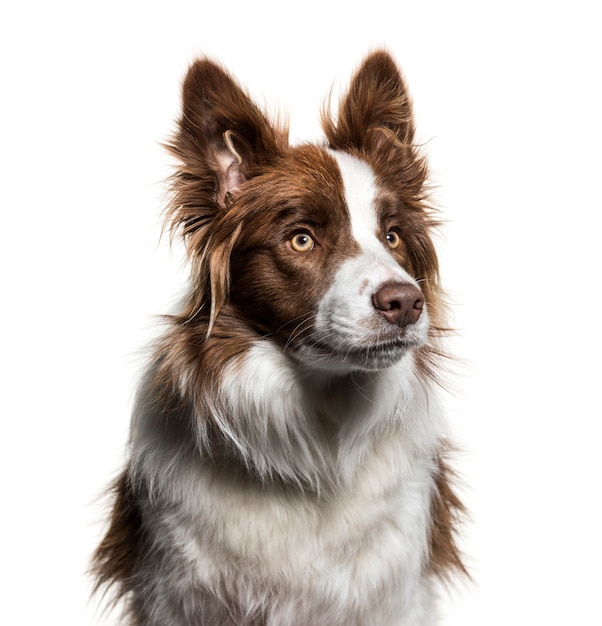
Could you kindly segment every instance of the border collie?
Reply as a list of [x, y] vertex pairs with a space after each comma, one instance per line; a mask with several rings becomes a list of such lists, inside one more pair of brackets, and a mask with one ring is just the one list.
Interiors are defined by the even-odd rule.
[[446, 322], [432, 233], [437, 221], [428, 199], [426, 162], [415, 144], [411, 102], [400, 72], [386, 51], [370, 54], [355, 74], [334, 118], [323, 113], [324, 144], [289, 145], [286, 128], [273, 124], [227, 71], [207, 58], [193, 63], [183, 83], [183, 112], [169, 149], [180, 163], [173, 177], [168, 224], [183, 235], [190, 263], [191, 286], [179, 313], [168, 318], [169, 327], [156, 346], [135, 402], [127, 466], [113, 486], [113, 509], [108, 531], [95, 552], [93, 568], [97, 588], [112, 589], [133, 626], [434, 626], [439, 582], [455, 571], [465, 572], [454, 535], [462, 506], [453, 490], [446, 458], [445, 424], [436, 392]]

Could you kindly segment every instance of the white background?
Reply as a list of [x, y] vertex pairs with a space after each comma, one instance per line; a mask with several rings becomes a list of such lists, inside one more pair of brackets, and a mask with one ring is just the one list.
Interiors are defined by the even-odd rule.
[[207, 52], [225, 63], [260, 102], [290, 115], [293, 139], [319, 139], [318, 109], [333, 82], [337, 96], [365, 52], [385, 45], [401, 64], [414, 97], [419, 134], [431, 159], [437, 201], [447, 221], [439, 246], [444, 278], [455, 305], [456, 394], [448, 399], [472, 521], [466, 528], [464, 544], [475, 582], [453, 590], [445, 609], [444, 625], [601, 624], [600, 391], [600, 269], [601, 71], [600, 20], [593, 1], [415, 2], [373, 0], [361, 2], [121, 2], [13, 2], [0, 9], [0, 189], [1, 353], [0, 442], [1, 484], [0, 623], [10, 625], [55, 624], [81, 626], [106, 623], [88, 600], [87, 559], [100, 534], [103, 511], [96, 498], [120, 466], [141, 349], [153, 331], [153, 315], [168, 311], [184, 280], [180, 256], [159, 239], [165, 186], [171, 163], [159, 144], [170, 136], [178, 113], [180, 81], [193, 57]]

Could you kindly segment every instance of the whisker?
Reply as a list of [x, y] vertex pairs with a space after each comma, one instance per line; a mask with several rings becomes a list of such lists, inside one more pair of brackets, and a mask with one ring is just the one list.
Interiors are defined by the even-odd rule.
[[284, 349], [285, 351], [290, 347], [291, 343], [299, 337], [309, 328], [313, 325], [314, 321], [314, 314], [310, 314], [301, 320], [293, 329], [289, 335], [285, 344]]

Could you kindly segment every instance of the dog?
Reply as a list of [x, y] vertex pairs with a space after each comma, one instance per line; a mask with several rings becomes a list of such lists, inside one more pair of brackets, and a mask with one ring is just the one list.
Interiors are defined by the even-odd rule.
[[207, 57], [194, 62], [184, 80], [181, 120], [168, 148], [178, 161], [167, 218], [169, 227], [183, 235], [191, 272], [189, 292], [156, 345], [134, 405], [127, 466], [112, 487], [113, 507], [108, 529], [92, 559], [96, 589], [112, 590], [130, 625], [142, 626], [432, 626], [436, 621], [440, 581], [465, 570], [456, 535], [463, 507], [456, 494], [449, 465], [445, 421], [437, 395], [446, 314], [432, 234], [439, 222], [428, 198], [427, 163], [416, 144], [411, 101], [401, 73], [387, 51], [368, 54], [355, 73], [334, 117], [323, 111], [324, 144], [289, 145], [286, 127], [272, 123], [228, 71]]

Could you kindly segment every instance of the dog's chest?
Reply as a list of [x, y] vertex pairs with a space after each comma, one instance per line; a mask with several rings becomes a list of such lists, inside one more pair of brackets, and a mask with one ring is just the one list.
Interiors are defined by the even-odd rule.
[[[391, 474], [396, 445], [391, 441], [387, 450], [382, 450], [367, 463], [360, 474], [355, 488], [337, 498], [320, 501], [280, 494], [251, 492], [234, 488], [224, 490], [224, 484], [212, 477], [205, 483], [207, 509], [199, 513], [194, 520], [173, 519], [172, 531], [199, 583], [205, 587], [217, 589], [236, 571], [236, 592], [264, 598], [272, 613], [274, 624], [288, 624], [285, 613], [292, 611], [296, 615], [291, 623], [323, 624], [313, 612], [319, 606], [320, 616], [330, 616], [324, 624], [353, 623], [366, 611], [373, 611], [380, 602], [381, 624], [389, 623], [389, 616], [406, 610], [421, 593], [421, 573], [427, 550], [430, 493], [432, 488], [431, 467], [427, 460], [415, 461], [411, 468], [398, 468], [397, 476]], [[364, 618], [362, 624], [373, 623]]]
[[[396, 625], [398, 617], [412, 612], [429, 590], [423, 571], [427, 558], [431, 496], [433, 488], [433, 450], [441, 429], [437, 404], [413, 376], [409, 360], [363, 381], [350, 401], [348, 385], [344, 400], [329, 387], [317, 395], [298, 383], [296, 372], [265, 343], [258, 346], [225, 380], [222, 391], [223, 421], [230, 420], [232, 436], [257, 466], [278, 454], [276, 467], [313, 477], [304, 467], [304, 454], [291, 455], [291, 450], [301, 450], [302, 436], [314, 446], [306, 455], [319, 470], [318, 478], [328, 484], [329, 476], [337, 475], [321, 498], [296, 486], [275, 487], [239, 478], [224, 466], [208, 462], [188, 466], [179, 484], [180, 501], [167, 519], [170, 542], [182, 559], [184, 577], [178, 585], [204, 589], [217, 597], [253, 599], [249, 612], [260, 610], [269, 626], [309, 624], [313, 626]], [[320, 449], [318, 438], [309, 439], [311, 426], [322, 410], [339, 430], [334, 447]], [[235, 439], [234, 427], [246, 419], [245, 438]], [[258, 429], [264, 419], [272, 428]], [[249, 436], [256, 434], [251, 448]], [[334, 417], [340, 411], [342, 422]]]

